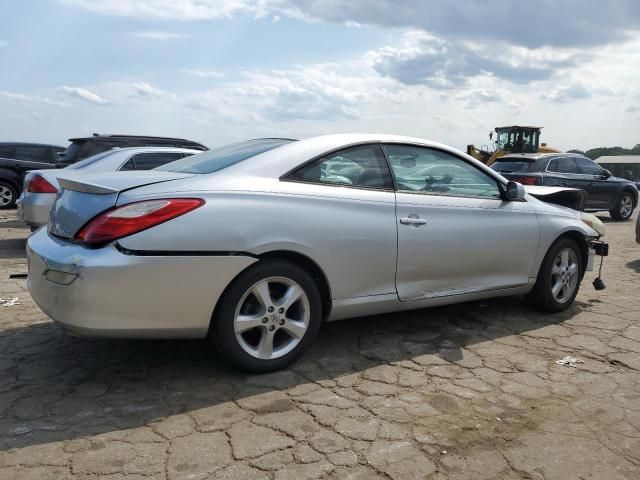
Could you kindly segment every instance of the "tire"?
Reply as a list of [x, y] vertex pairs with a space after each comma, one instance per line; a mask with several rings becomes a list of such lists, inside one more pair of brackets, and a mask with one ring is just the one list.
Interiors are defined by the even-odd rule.
[[16, 187], [11, 183], [0, 179], [0, 209], [8, 209], [14, 207], [18, 198], [18, 191]]
[[[562, 237], [552, 244], [545, 257], [540, 268], [536, 282], [533, 289], [526, 297], [530, 305], [537, 309], [552, 313], [564, 311], [572, 304], [579, 290], [580, 284], [584, 275], [584, 262], [581, 249], [575, 241], [567, 237]], [[575, 270], [573, 274], [563, 273], [564, 261], [563, 252], [567, 252], [567, 272], [571, 271], [571, 265], [575, 264]], [[554, 294], [554, 287], [559, 283], [563, 284], [563, 279], [567, 279], [567, 291], [563, 285], [557, 294]]]
[[[260, 262], [241, 273], [230, 285], [221, 298], [213, 318], [209, 336], [217, 351], [236, 368], [247, 372], [264, 373], [286, 368], [297, 360], [314, 340], [320, 327], [322, 316], [322, 303], [318, 288], [312, 277], [302, 268], [289, 262], [275, 259]], [[286, 302], [289, 294], [297, 300]]]
[[613, 219], [619, 221], [624, 221], [628, 220], [631, 216], [633, 212], [634, 208], [634, 199], [631, 193], [627, 192], [623, 192], [614, 209], [610, 210], [610, 214]]

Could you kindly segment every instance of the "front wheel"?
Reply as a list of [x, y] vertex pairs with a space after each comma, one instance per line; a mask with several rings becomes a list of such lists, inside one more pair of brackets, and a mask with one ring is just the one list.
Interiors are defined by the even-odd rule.
[[623, 193], [615, 207], [610, 212], [611, 217], [616, 220], [622, 221], [626, 221], [631, 217], [634, 207], [634, 203], [631, 193]]
[[534, 288], [527, 296], [528, 302], [537, 309], [550, 312], [559, 312], [568, 308], [573, 302], [579, 290], [580, 283], [584, 274], [584, 269], [582, 253], [579, 246], [574, 240], [565, 237], [558, 240], [551, 246], [542, 263]]
[[292, 364], [306, 349], [316, 336], [321, 322], [321, 298], [315, 282], [305, 270], [289, 262], [277, 260], [267, 260], [250, 267], [233, 281], [221, 299], [213, 321], [211, 337], [217, 350], [233, 365], [242, 370], [259, 373], [279, 370]]

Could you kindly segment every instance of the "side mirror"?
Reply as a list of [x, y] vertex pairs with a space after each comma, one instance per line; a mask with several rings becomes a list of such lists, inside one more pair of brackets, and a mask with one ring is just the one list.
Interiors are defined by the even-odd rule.
[[522, 201], [525, 196], [525, 189], [523, 185], [517, 182], [509, 181], [506, 188], [505, 199], [509, 201]]
[[612, 173], [607, 169], [603, 169], [601, 173], [601, 177], [602, 176], [606, 179], [610, 178], [612, 175]]

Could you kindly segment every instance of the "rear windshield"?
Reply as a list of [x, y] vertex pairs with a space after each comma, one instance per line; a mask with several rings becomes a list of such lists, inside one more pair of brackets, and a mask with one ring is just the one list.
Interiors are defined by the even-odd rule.
[[108, 151], [92, 156], [64, 168], [69, 170], [82, 169], [109, 155], [114, 152]]
[[158, 170], [182, 173], [188, 173], [205, 174], [215, 172], [247, 159], [291, 142], [293, 140], [281, 139], [256, 139], [228, 145], [217, 148], [163, 165], [153, 170]]
[[494, 164], [490, 165], [493, 170], [503, 173], [524, 172], [530, 172], [535, 171], [535, 167], [536, 163], [533, 159], [517, 159], [505, 157], [498, 159]]

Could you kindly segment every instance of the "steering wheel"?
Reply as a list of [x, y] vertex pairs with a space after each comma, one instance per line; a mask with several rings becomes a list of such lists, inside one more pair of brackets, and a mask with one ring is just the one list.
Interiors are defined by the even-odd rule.
[[[426, 177], [425, 182], [425, 186], [420, 189], [423, 191], [446, 191], [449, 189], [444, 185], [450, 184], [454, 177], [450, 174], [445, 174], [441, 179], [431, 176]], [[440, 184], [442, 185], [435, 185]]]

